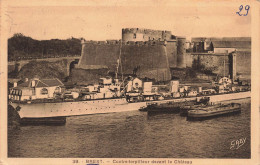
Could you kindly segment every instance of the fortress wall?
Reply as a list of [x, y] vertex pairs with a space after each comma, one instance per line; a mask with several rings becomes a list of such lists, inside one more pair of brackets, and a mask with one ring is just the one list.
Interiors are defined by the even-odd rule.
[[185, 68], [186, 66], [185, 60], [186, 48], [185, 49], [186, 45], [186, 38], [177, 38], [177, 67], [180, 68]]
[[[142, 41], [136, 42], [132, 41], [126, 42], [122, 42], [121, 56], [123, 73], [126, 74], [132, 74], [134, 69], [140, 66], [140, 68], [137, 72], [138, 77], [145, 77], [154, 78], [159, 81], [168, 80], [171, 78], [169, 68], [173, 68], [177, 67], [180, 68], [191, 67], [196, 70], [202, 70], [208, 73], [211, 72], [222, 77], [224, 73], [224, 59], [225, 61], [225, 75], [228, 76], [230, 71], [229, 62], [229, 57], [225, 56], [208, 54], [186, 54], [185, 47], [185, 39], [180, 37], [176, 39], [178, 40], [168, 41], [164, 47], [164, 41], [148, 41], [144, 42]], [[97, 42], [85, 42], [82, 46], [82, 55], [78, 67], [87, 68], [83, 66], [91, 65], [100, 66], [101, 69], [107, 67], [111, 72], [115, 72], [120, 52], [120, 41], [101, 41]], [[241, 78], [250, 79], [251, 69], [251, 51], [246, 50], [236, 52], [236, 65], [237, 75]], [[119, 67], [119, 72], [121, 71], [121, 67]]]
[[237, 76], [241, 79], [247, 79], [247, 80], [251, 79], [251, 37], [226, 37], [222, 38], [192, 38], [192, 42], [197, 42], [204, 41], [209, 45], [210, 42], [212, 42], [214, 47], [217, 48], [236, 48], [236, 66]]
[[236, 67], [237, 72], [237, 76], [239, 76], [239, 78], [244, 79], [251, 79], [251, 51], [237, 51], [236, 54], [236, 59], [237, 69]]
[[89, 69], [74, 68], [71, 72], [71, 80], [73, 83], [82, 84], [97, 84], [98, 80], [103, 77], [107, 76], [108, 69], [103, 68], [101, 69]]
[[[154, 78], [159, 81], [168, 80], [171, 78], [169, 67], [168, 58], [164, 44], [164, 42], [155, 41], [155, 42], [149, 41], [151, 42], [132, 42], [122, 43], [121, 56], [123, 74], [132, 74], [135, 67], [141, 67], [137, 72], [137, 74], [140, 78], [145, 77]], [[106, 44], [93, 43], [95, 42], [89, 43], [87, 42], [83, 44], [82, 56], [79, 63], [78, 68], [85, 68], [86, 65], [104, 65], [108, 67], [110, 71], [116, 71], [117, 61], [119, 59], [120, 45], [119, 43], [113, 44], [104, 43]], [[121, 67], [119, 67], [119, 72], [121, 69]]]
[[[106, 44], [88, 43], [83, 44], [83, 45], [81, 58], [78, 66], [80, 67], [83, 65], [106, 65], [111, 64], [111, 66], [116, 64], [116, 60], [118, 59], [119, 51], [119, 44]], [[114, 66], [113, 66], [114, 68], [116, 67]]]
[[[196, 65], [196, 63], [199, 59], [201, 64], [207, 69], [212, 70], [213, 73], [223, 75], [224, 69], [224, 56], [213, 55], [211, 54], [201, 55], [187, 54], [186, 61], [187, 67], [197, 66]], [[251, 51], [238, 51], [234, 54], [236, 54], [236, 70], [237, 74], [235, 75], [241, 79], [247, 79], [247, 80], [251, 79]], [[228, 57], [225, 57], [225, 64], [226, 76], [229, 72], [229, 66], [230, 60], [229, 62]]]
[[[190, 54], [188, 55], [191, 62], [192, 60], [192, 65], [191, 67], [195, 70], [199, 71], [200, 70], [206, 71], [210, 71], [215, 74], [220, 76], [224, 76], [224, 67], [225, 69], [225, 76], [228, 76], [230, 73], [229, 63], [229, 59], [228, 55], [224, 56], [219, 55], [205, 54], [206, 55], [199, 54], [193, 55], [195, 54]], [[225, 68], [224, 65], [224, 60], [225, 62]]]
[[177, 42], [175, 41], [171, 41], [173, 42], [167, 42], [167, 47], [166, 45], [168, 59], [169, 65], [169, 67], [173, 68], [177, 67]]
[[123, 47], [122, 52], [122, 56], [123, 72], [126, 73], [132, 73], [133, 68], [140, 66], [140, 70], [136, 74], [140, 77], [145, 77], [154, 78], [159, 81], [168, 80], [170, 79], [170, 73], [168, 63], [168, 58], [166, 55], [166, 51], [165, 46], [161, 43], [158, 43], [154, 44], [150, 44], [152, 45], [147, 44], [138, 46], [132, 45], [127, 46]]
[[186, 63], [186, 67], [187, 67], [191, 68], [193, 63], [193, 57], [191, 53], [186, 53], [185, 62]]

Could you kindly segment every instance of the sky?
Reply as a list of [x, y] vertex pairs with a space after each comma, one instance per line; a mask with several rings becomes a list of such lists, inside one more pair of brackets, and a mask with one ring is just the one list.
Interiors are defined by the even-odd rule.
[[87, 4], [82, 6], [57, 4], [48, 6], [46, 5], [9, 5], [7, 13], [10, 25], [8, 30], [10, 38], [15, 33], [20, 33], [38, 40], [52, 39], [56, 38], [61, 39], [66, 39], [72, 37], [79, 38], [83, 37], [87, 40], [96, 40], [121, 39], [121, 34], [122, 28], [143, 28], [159, 30], [167, 30], [172, 31], [172, 34], [178, 36], [185, 36], [189, 39], [192, 37], [250, 37], [251, 29], [250, 9], [248, 16], [239, 16], [235, 13], [239, 10], [239, 3], [232, 3], [224, 5], [207, 3], [198, 3], [195, 5], [185, 5], [173, 3], [158, 3], [158, 1], [153, 1], [146, 3], [148, 1], [138, 1], [143, 3], [139, 5], [124, 3], [113, 3], [105, 5], [98, 3]]

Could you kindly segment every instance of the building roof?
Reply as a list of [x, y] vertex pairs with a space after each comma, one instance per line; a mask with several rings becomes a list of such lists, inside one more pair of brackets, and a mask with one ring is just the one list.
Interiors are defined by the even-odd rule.
[[60, 80], [56, 78], [57, 79], [44, 79], [40, 81], [44, 84], [45, 84], [49, 86], [63, 86], [64, 85]]
[[58, 79], [57, 78], [53, 79], [43, 79], [41, 80], [37, 79], [33, 79], [29, 81], [23, 83], [18, 86], [19, 87], [32, 87], [32, 81], [35, 81], [35, 87], [48, 87], [57, 86], [61, 86], [65, 85]]
[[30, 82], [31, 81], [26, 81], [28, 82], [24, 82], [18, 85], [18, 87], [31, 87], [29, 86]]
[[212, 41], [214, 49], [215, 48], [250, 48], [251, 46], [251, 41]]
[[196, 37], [191, 39], [191, 42], [205, 42], [208, 44], [210, 44], [211, 41], [213, 44], [214, 48], [246, 48], [251, 49], [251, 37], [230, 37], [216, 38], [212, 37], [206, 38], [200, 37]]
[[236, 41], [250, 41], [251, 43], [251, 37], [222, 37], [224, 38], [218, 37], [193, 37], [192, 39], [191, 37], [191, 42], [194, 42], [207, 41], [205, 42], [210, 41], [231, 41], [229, 42]]
[[13, 83], [21, 81], [21, 79], [8, 78], [8, 82]]

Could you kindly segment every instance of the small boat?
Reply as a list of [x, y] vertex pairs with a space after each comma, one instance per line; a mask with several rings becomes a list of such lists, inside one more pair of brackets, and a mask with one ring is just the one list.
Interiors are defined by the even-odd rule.
[[191, 110], [195, 108], [198, 108], [207, 106], [209, 103], [210, 97], [203, 97], [201, 98], [196, 100], [196, 103], [192, 105], [187, 105], [180, 107], [180, 116], [187, 116], [189, 110]]
[[195, 104], [193, 105], [187, 105], [180, 107], [180, 116], [187, 116], [188, 112], [188, 111], [192, 110], [196, 108], [200, 108], [208, 106], [205, 104]]
[[189, 110], [187, 115], [188, 119], [203, 119], [211, 117], [233, 113], [241, 112], [241, 104], [237, 103], [231, 103], [229, 104], [222, 104], [210, 105], [203, 107], [197, 107], [191, 110]]
[[191, 101], [179, 102], [169, 101], [161, 103], [157, 102], [148, 103], [147, 106], [139, 110], [141, 111], [154, 112], [159, 112], [157, 113], [164, 112], [178, 112], [180, 111], [180, 107], [191, 105], [192, 105], [196, 102], [192, 100]]

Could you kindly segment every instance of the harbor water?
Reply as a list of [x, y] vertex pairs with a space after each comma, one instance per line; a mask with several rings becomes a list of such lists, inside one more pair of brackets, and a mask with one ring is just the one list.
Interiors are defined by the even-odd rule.
[[[18, 129], [8, 131], [8, 157], [53, 158], [75, 157], [80, 158], [251, 158], [250, 137], [251, 108], [250, 99], [244, 99], [231, 102], [237, 102], [242, 104], [241, 113], [227, 116], [222, 116], [206, 120], [198, 121], [190, 121], [178, 113], [165, 113], [147, 114], [147, 112], [134, 111], [105, 114], [100, 114], [72, 117], [68, 117], [66, 125], [60, 126], [22, 126]], [[243, 142], [240, 146], [233, 146], [236, 142], [240, 142], [242, 138]]]

